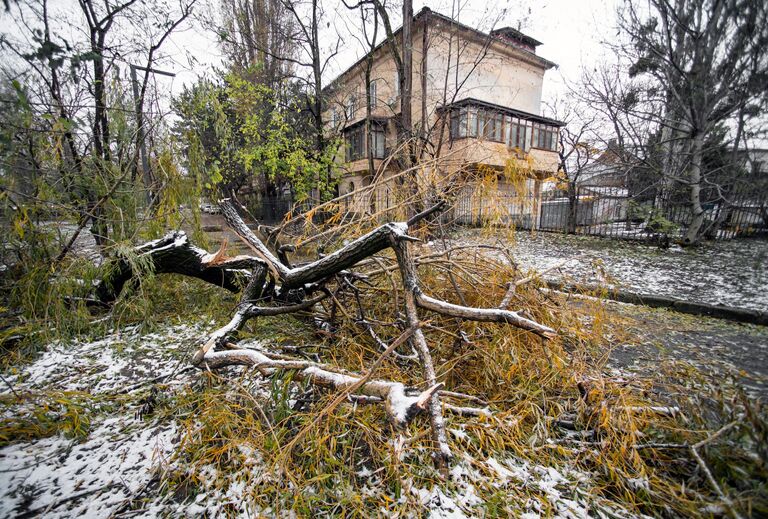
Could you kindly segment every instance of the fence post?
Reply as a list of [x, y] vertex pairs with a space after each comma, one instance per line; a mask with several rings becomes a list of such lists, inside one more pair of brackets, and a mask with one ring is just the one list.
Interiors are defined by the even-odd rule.
[[533, 197], [532, 218], [531, 226], [534, 231], [539, 229], [540, 224], [541, 212], [542, 205], [541, 202], [542, 193], [541, 188], [541, 180], [537, 178], [534, 181]]

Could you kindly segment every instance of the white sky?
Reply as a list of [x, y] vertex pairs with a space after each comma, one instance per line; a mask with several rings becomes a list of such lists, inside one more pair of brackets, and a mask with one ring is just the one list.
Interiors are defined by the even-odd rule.
[[[458, 20], [467, 25], [487, 29], [487, 20], [497, 18], [501, 12], [507, 12], [495, 26], [517, 26], [521, 22], [523, 32], [543, 42], [536, 53], [558, 64], [559, 68], [550, 70], [545, 76], [543, 100], [550, 100], [565, 92], [565, 82], [578, 80], [581, 67], [596, 63], [605, 53], [599, 42], [615, 38], [615, 11], [619, 0], [547, 0], [538, 2], [522, 0], [501, 0], [490, 7], [488, 0], [463, 0]], [[220, 64], [222, 57], [214, 34], [197, 27], [188, 29], [174, 36], [164, 49], [175, 61], [171, 66], [177, 74], [172, 87], [174, 94], [181, 90], [182, 85], [192, 82], [207, 69]], [[364, 54], [364, 47], [352, 34], [360, 30], [358, 13], [350, 13], [339, 0], [321, 0], [331, 27], [325, 27], [322, 39], [327, 44], [326, 51], [334, 46], [340, 33], [344, 40], [341, 51], [332, 62], [324, 79], [325, 85]], [[415, 0], [414, 13], [425, 5], [437, 12], [451, 16], [451, 0]], [[205, 0], [210, 3], [197, 5], [198, 15], [215, 16], [216, 0]], [[398, 13], [393, 13], [392, 24], [399, 27], [401, 17]], [[191, 55], [200, 62], [194, 66], [188, 63], [187, 54]]]
[[[549, 70], [545, 76], [543, 98], [545, 102], [565, 93], [565, 82], [578, 80], [581, 66], [596, 63], [604, 52], [599, 42], [615, 39], [614, 20], [617, 3], [622, 0], [498, 0], [492, 3], [485, 0], [414, 0], [414, 13], [424, 6], [449, 17], [459, 4], [458, 20], [464, 24], [486, 30], [491, 28], [490, 20], [498, 20], [494, 27], [522, 25], [522, 31], [544, 43], [538, 49], [538, 54], [558, 64], [560, 68]], [[169, 106], [170, 96], [179, 94], [184, 86], [192, 83], [200, 76], [209, 73], [213, 67], [221, 67], [222, 57], [217, 35], [201, 21], [219, 20], [219, 0], [198, 0], [194, 10], [193, 19], [186, 22], [165, 42], [160, 53], [166, 58], [156, 63], [155, 68], [176, 73], [176, 78], [153, 76], [162, 99], [163, 111]], [[352, 12], [345, 8], [341, 0], [318, 0], [325, 13], [326, 25], [321, 28], [321, 39], [324, 43], [326, 55], [335, 47], [340, 36], [343, 40], [339, 54], [331, 61], [324, 78], [324, 84], [328, 84], [332, 79], [364, 55], [365, 47], [356, 36], [360, 31], [359, 12]], [[51, 15], [57, 26], [55, 32], [72, 41], [83, 41], [85, 36], [76, 0], [49, 0]], [[0, 32], [12, 40], [19, 40], [23, 33], [7, 13], [0, 13]], [[399, 27], [401, 22], [401, 7], [391, 13], [393, 28]], [[141, 64], [143, 58], [126, 56], [126, 60]], [[177, 5], [175, 0], [157, 0], [169, 6]], [[14, 4], [14, 15], [19, 7]], [[384, 30], [379, 30], [380, 41]]]

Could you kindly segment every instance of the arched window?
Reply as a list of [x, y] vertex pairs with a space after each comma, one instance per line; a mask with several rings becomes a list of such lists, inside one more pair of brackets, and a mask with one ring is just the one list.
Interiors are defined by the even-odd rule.
[[355, 189], [354, 181], [349, 183], [348, 193], [350, 193], [354, 191]]

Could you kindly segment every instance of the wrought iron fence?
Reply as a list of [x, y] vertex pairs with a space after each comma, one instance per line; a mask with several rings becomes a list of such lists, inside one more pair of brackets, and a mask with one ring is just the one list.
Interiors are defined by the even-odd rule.
[[[272, 225], [282, 222], [286, 217], [290, 216], [294, 217], [310, 210], [313, 206], [312, 201], [306, 201], [296, 202], [290, 194], [283, 194], [285, 195], [253, 196], [247, 199], [246, 204], [249, 211], [257, 221], [263, 224]], [[316, 210], [312, 215], [313, 222], [320, 224], [324, 223], [333, 215], [326, 211]]]
[[251, 214], [260, 222], [266, 224], [274, 224], [282, 221], [286, 215], [292, 212], [294, 207], [293, 198], [289, 195], [273, 195], [269, 196], [254, 196], [247, 199], [246, 205]]
[[[536, 197], [532, 192], [521, 195], [514, 193], [468, 187], [461, 192], [450, 211], [443, 215], [443, 221], [472, 226], [489, 225], [513, 226], [517, 228], [642, 240], [674, 239], [682, 237], [690, 224], [692, 215], [689, 204], [679, 197], [662, 198], [658, 196], [632, 196], [626, 187], [580, 186], [573, 191], [549, 190]], [[768, 232], [768, 196], [747, 193], [729, 198], [729, 202], [704, 202], [705, 219], [704, 228], [710, 238], [724, 239]], [[312, 207], [306, 202], [296, 204], [289, 195], [253, 197], [247, 203], [249, 210], [261, 223], [272, 224], [282, 221], [289, 214], [295, 215]], [[341, 209], [353, 213], [362, 204], [348, 199]], [[318, 210], [313, 216], [315, 223], [323, 223], [331, 215]], [[375, 202], [377, 210], [384, 209], [390, 202], [379, 197]]]
[[[580, 186], [571, 192], [556, 190], [545, 191], [538, 199], [531, 193], [520, 196], [514, 193], [487, 193], [468, 189], [461, 193], [453, 209], [452, 221], [466, 225], [513, 225], [517, 228], [642, 240], [675, 239], [683, 236], [691, 222], [692, 214], [689, 204], [684, 201], [643, 196], [631, 196], [626, 187]], [[731, 197], [728, 202], [709, 202], [703, 204], [705, 221], [703, 227], [708, 238], [724, 239], [768, 232], [768, 196], [752, 193]]]

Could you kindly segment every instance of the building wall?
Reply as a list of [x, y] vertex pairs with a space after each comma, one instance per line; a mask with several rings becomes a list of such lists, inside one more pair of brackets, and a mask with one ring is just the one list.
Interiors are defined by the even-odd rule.
[[[545, 67], [526, 52], [495, 40], [490, 43], [465, 29], [454, 27], [435, 17], [428, 17], [426, 43], [426, 67], [423, 67], [424, 51], [424, 24], [416, 24], [413, 31], [413, 79], [411, 109], [413, 125], [431, 127], [438, 121], [438, 107], [470, 97], [537, 115], [541, 112], [541, 99]], [[327, 101], [327, 107], [324, 117], [329, 129], [333, 131], [332, 120], [334, 111], [338, 117], [337, 128], [351, 125], [365, 118], [365, 69], [368, 62], [364, 59], [339, 79]], [[387, 45], [383, 45], [374, 52], [371, 80], [376, 83], [376, 106], [371, 110], [374, 117], [391, 117], [400, 112], [396, 68]], [[348, 100], [353, 94], [357, 99], [357, 109], [352, 117], [344, 117]], [[423, 102], [422, 85], [426, 83], [426, 111]], [[394, 143], [395, 127], [389, 129]]]
[[449, 27], [442, 20], [428, 26], [427, 82], [428, 90], [428, 106], [442, 106], [444, 98], [448, 103], [468, 98], [472, 98], [539, 115], [545, 66], [533, 63], [535, 59], [523, 51], [494, 40], [489, 44], [487, 40], [479, 39], [465, 30]]
[[[474, 138], [463, 138], [451, 143], [448, 124], [440, 127], [440, 107], [463, 99], [472, 98], [537, 115], [540, 114], [541, 94], [546, 65], [526, 52], [497, 41], [489, 42], [464, 28], [460, 28], [434, 17], [427, 17], [427, 35], [424, 39], [424, 24], [416, 23], [413, 29], [413, 76], [411, 112], [415, 133], [422, 127], [432, 129], [427, 138], [434, 143], [442, 141], [443, 169], [450, 174], [466, 164], [483, 164], [502, 170], [510, 160], [529, 170], [555, 173], [559, 158], [554, 152], [537, 149], [518, 155], [503, 143]], [[365, 68], [367, 64], [365, 59], [342, 75], [332, 87], [324, 117], [330, 132], [335, 132], [365, 119]], [[386, 44], [375, 50], [371, 78], [376, 84], [376, 105], [372, 110], [372, 117], [391, 118], [400, 112], [396, 67]], [[346, 162], [343, 146], [336, 159], [345, 172], [340, 184], [340, 194], [348, 193], [351, 182], [357, 190], [371, 181], [367, 159]], [[387, 203], [392, 203], [391, 189], [385, 185], [346, 203], [353, 212], [373, 212]], [[391, 151], [398, 139], [394, 122], [390, 121], [387, 128], [386, 147]], [[356, 95], [358, 101], [354, 116], [345, 118], [345, 110], [350, 95]], [[533, 220], [538, 207], [525, 210]], [[382, 160], [373, 165], [379, 176]], [[333, 112], [337, 115], [336, 128], [332, 125]], [[481, 206], [473, 205], [479, 210], [487, 213]], [[484, 205], [492, 199], [485, 197]], [[426, 84], [426, 97], [422, 86]], [[395, 173], [389, 170], [384, 176]], [[426, 63], [424, 48], [426, 42]]]

